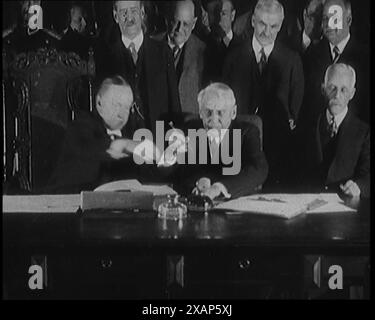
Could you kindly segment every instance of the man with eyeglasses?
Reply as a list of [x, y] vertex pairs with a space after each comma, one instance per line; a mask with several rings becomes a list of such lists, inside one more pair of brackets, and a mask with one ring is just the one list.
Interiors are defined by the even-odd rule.
[[168, 48], [165, 44], [149, 38], [144, 32], [142, 27], [145, 19], [145, 11], [143, 1], [114, 1], [113, 8], [113, 13], [114, 19], [118, 26], [121, 34], [107, 47], [103, 51], [104, 55], [99, 60], [99, 68], [98, 72], [100, 78], [106, 75], [110, 76], [115, 74], [119, 74], [125, 78], [130, 84], [134, 94], [135, 104], [132, 109], [129, 121], [134, 130], [141, 128], [147, 128], [155, 132], [156, 122], [162, 115], [181, 111], [176, 76], [173, 64], [173, 57]]
[[195, 5], [193, 1], [189, 0], [173, 1], [168, 4], [166, 18], [167, 32], [155, 36], [155, 39], [167, 44], [173, 57], [177, 78], [179, 95], [181, 103], [181, 108], [184, 113], [194, 114], [198, 114], [198, 104], [196, 98], [203, 85], [205, 68], [205, 59], [206, 45], [196, 36], [192, 33], [195, 27], [197, 20], [195, 13]]
[[305, 4], [301, 11], [300, 17], [296, 18], [296, 27], [294, 32], [290, 36], [290, 43], [292, 48], [299, 52], [300, 52], [302, 56], [311, 45], [316, 45], [321, 39], [323, 35], [322, 30], [322, 16], [323, 10], [324, 0], [305, 0]]

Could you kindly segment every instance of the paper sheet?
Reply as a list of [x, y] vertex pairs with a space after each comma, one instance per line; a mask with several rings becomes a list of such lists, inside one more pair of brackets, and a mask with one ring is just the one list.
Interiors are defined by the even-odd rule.
[[76, 213], [80, 206], [80, 195], [41, 195], [39, 196], [3, 196], [3, 212], [8, 213], [52, 213]]
[[[347, 207], [337, 194], [266, 194], [262, 195], [253, 195], [248, 197], [244, 197], [223, 203], [215, 207], [218, 209], [222, 209], [231, 211], [235, 211], [228, 214], [249, 213], [256, 213], [277, 216], [289, 219], [296, 216], [301, 213], [305, 213], [311, 214], [315, 213], [346, 212], [355, 212], [356, 210]], [[317, 204], [319, 206], [310, 210], [311, 204]]]
[[154, 196], [175, 195], [177, 194], [173, 189], [166, 185], [143, 185], [137, 180], [124, 180], [120, 181], [116, 181], [101, 186], [93, 191], [101, 191], [99, 192], [108, 191], [112, 192], [115, 191], [122, 191], [124, 190], [135, 191], [153, 192]]

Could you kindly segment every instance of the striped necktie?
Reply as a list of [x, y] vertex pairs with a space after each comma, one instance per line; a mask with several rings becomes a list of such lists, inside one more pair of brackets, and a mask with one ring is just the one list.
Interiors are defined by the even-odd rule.
[[267, 63], [267, 59], [263, 46], [262, 49], [260, 51], [260, 56], [261, 54], [259, 65], [258, 63], [260, 73], [262, 76], [262, 74]]
[[131, 53], [133, 62], [134, 62], [134, 65], [138, 64], [137, 63], [138, 58], [138, 54], [136, 50], [134, 42], [131, 42], [129, 46], [129, 49]]
[[332, 62], [333, 64], [337, 63], [338, 59], [340, 58], [340, 54], [341, 54], [339, 49], [336, 45], [333, 49], [334, 56], [333, 58], [333, 62]]

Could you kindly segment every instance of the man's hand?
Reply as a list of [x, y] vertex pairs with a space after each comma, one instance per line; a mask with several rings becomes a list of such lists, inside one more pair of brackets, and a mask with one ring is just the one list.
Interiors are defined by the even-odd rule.
[[174, 165], [177, 161], [178, 154], [185, 153], [188, 151], [188, 143], [189, 139], [182, 134], [178, 132], [176, 132], [171, 136], [170, 143], [171, 143], [166, 150], [165, 150], [158, 163], [158, 166], [163, 167], [169, 167]]
[[222, 195], [224, 195], [225, 198], [230, 199], [231, 197], [224, 185], [220, 183], [216, 183], [214, 184], [204, 192], [203, 191], [202, 195], [207, 196], [212, 200], [213, 200], [221, 196]]
[[132, 153], [129, 149], [129, 140], [125, 139], [119, 139], [112, 142], [107, 152], [110, 156], [111, 158], [115, 160], [119, 160], [128, 157]]
[[141, 142], [125, 139], [119, 139], [112, 142], [107, 152], [114, 160], [118, 160], [129, 157], [132, 153], [134, 157], [140, 158], [147, 162], [159, 161], [161, 156], [159, 149], [155, 146], [153, 142], [149, 140], [145, 140]]
[[353, 198], [355, 197], [359, 197], [361, 192], [360, 189], [356, 183], [351, 180], [349, 180], [344, 184], [340, 185], [340, 188], [345, 195]]
[[151, 141], [146, 139], [147, 140], [145, 140], [141, 142], [134, 142], [138, 144], [137, 145], [133, 150], [133, 156], [142, 159], [147, 163], [159, 162], [161, 157], [161, 153], [157, 146]]
[[192, 193], [196, 195], [200, 195], [206, 192], [211, 186], [211, 180], [208, 178], [204, 177], [202, 178], [196, 182], [196, 186], [193, 190]]

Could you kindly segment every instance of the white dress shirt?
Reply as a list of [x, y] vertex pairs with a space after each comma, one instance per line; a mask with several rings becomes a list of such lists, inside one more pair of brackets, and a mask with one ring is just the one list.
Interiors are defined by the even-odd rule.
[[[336, 45], [339, 50], [341, 56], [350, 39], [350, 34], [348, 34], [348, 36], [344, 39], [337, 45]], [[335, 45], [332, 45], [330, 42], [330, 48], [331, 52], [332, 60], [335, 58], [335, 53], [334, 51]]]
[[141, 33], [138, 35], [132, 40], [131, 40], [123, 35], [122, 36], [122, 41], [126, 48], [129, 49], [130, 44], [133, 43], [134, 43], [137, 54], [139, 51], [141, 46], [142, 46], [144, 39], [144, 35], [142, 30]]
[[223, 41], [227, 48], [229, 46], [234, 36], [233, 32], [231, 29], [225, 36], [223, 39]]
[[305, 29], [302, 34], [302, 39], [303, 49], [306, 50], [310, 45], [312, 41], [308, 35], [306, 34]]
[[[172, 50], [173, 52], [173, 50], [176, 45], [170, 38], [168, 34], [167, 39], [168, 37], [168, 44], [169, 46]], [[179, 45], [180, 51], [182, 50], [185, 44], [185, 42]]]
[[[340, 126], [345, 118], [348, 112], [348, 107], [346, 107], [341, 113], [335, 116], [334, 115], [334, 120], [338, 130]], [[327, 108], [326, 114], [327, 122], [330, 123], [333, 115], [330, 113], [328, 109]]]
[[112, 139], [114, 137], [122, 138], [122, 134], [121, 130], [113, 130], [107, 129], [107, 133], [111, 138]]
[[[261, 59], [261, 53], [262, 46], [256, 38], [257, 37], [253, 36], [252, 45], [256, 58], [257, 63], [259, 64]], [[264, 51], [268, 62], [268, 59], [274, 48], [274, 43], [271, 44], [264, 47]]]

